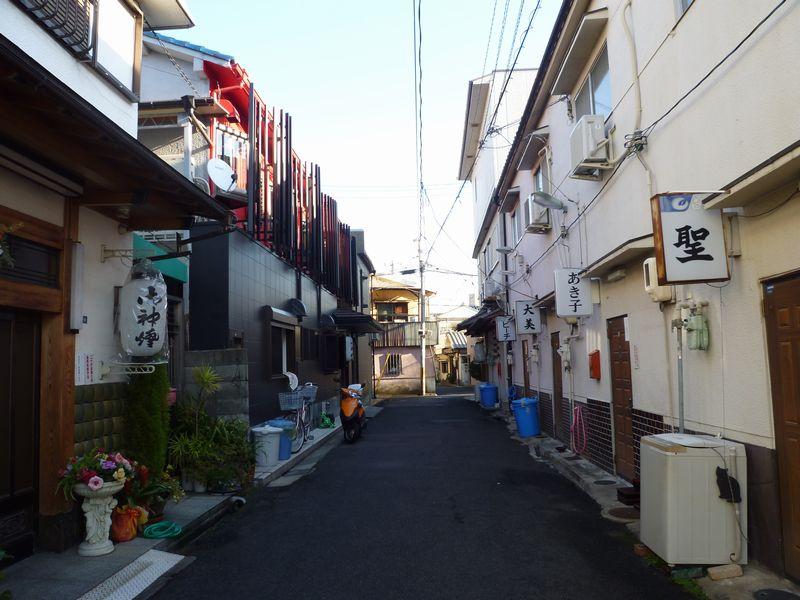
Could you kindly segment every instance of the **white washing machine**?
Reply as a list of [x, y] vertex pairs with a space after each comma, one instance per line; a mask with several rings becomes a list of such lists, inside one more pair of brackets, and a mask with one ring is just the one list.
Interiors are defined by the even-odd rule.
[[[740, 443], [705, 435], [671, 434], [660, 434], [641, 437], [641, 538], [643, 543], [670, 565], [687, 564], [718, 565], [733, 562], [747, 564], [747, 543], [745, 537], [747, 529], [747, 476], [745, 446]], [[720, 489], [717, 482], [717, 467], [727, 468], [729, 473], [739, 484], [741, 503], [732, 503], [720, 498]], [[734, 485], [723, 478], [727, 494]]]

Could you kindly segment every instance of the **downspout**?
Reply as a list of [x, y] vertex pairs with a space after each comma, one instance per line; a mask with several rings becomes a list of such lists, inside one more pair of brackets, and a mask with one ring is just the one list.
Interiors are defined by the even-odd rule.
[[[640, 80], [639, 75], [638, 62], [634, 35], [630, 25], [628, 22], [626, 14], [631, 13], [632, 20], [632, 0], [626, 0], [623, 10], [622, 19], [623, 28], [627, 37], [631, 63], [634, 93], [636, 108], [636, 115], [634, 127], [634, 136], [640, 136], [643, 111]], [[642, 155], [643, 146], [638, 149], [634, 148], [634, 153], [645, 171], [647, 177], [648, 187], [648, 198], [652, 198], [654, 191], [654, 185], [653, 176], [648, 164]]]

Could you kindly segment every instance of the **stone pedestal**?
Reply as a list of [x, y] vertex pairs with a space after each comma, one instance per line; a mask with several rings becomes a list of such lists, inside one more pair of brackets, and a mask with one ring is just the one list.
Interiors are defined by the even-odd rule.
[[111, 522], [111, 513], [118, 503], [113, 496], [123, 488], [124, 482], [106, 482], [99, 490], [92, 490], [84, 484], [76, 484], [73, 489], [76, 494], [84, 498], [82, 506], [86, 521], [86, 540], [78, 547], [78, 554], [82, 556], [98, 556], [108, 554], [114, 550], [114, 546], [109, 537]]

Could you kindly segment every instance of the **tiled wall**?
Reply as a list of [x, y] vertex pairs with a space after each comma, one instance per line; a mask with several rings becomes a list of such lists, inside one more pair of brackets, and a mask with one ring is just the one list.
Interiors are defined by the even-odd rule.
[[665, 433], [672, 430], [671, 426], [665, 424], [662, 416], [657, 414], [635, 409], [632, 409], [632, 424], [635, 449], [635, 475], [638, 480], [640, 473], [640, 440], [642, 436]]
[[609, 403], [595, 400], [590, 398], [584, 406], [584, 420], [587, 431], [587, 455], [590, 461], [610, 473], [614, 473], [614, 456], [611, 421], [611, 408]]
[[123, 425], [125, 406], [126, 382], [75, 386], [75, 403], [74, 454], [79, 455], [89, 452], [95, 448], [103, 448], [107, 450], [115, 450], [124, 448], [123, 431]]
[[555, 437], [555, 429], [553, 417], [552, 403], [552, 399], [550, 395], [544, 392], [540, 392], [539, 402], [538, 405], [541, 430], [551, 437]]
[[560, 422], [556, 426], [556, 437], [563, 442], [568, 445], [570, 444], [570, 434], [571, 414], [569, 400], [563, 397], [556, 399], [555, 407], [559, 414]]

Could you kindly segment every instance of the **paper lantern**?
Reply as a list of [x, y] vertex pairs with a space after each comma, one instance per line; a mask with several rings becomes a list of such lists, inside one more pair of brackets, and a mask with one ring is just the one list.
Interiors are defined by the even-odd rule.
[[167, 289], [162, 274], [146, 259], [138, 263], [132, 268], [127, 281], [120, 291], [119, 331], [123, 353], [131, 357], [154, 357], [162, 354], [165, 349], [167, 317]]

